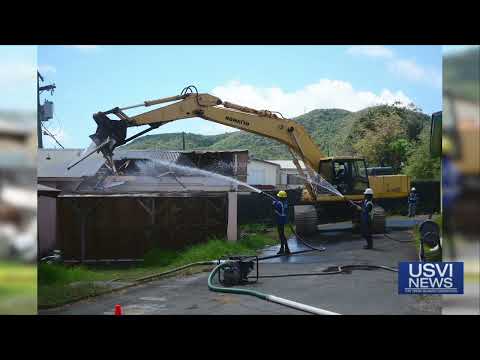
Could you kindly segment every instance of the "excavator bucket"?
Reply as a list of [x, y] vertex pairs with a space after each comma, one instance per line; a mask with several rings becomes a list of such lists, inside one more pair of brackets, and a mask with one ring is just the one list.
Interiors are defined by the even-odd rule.
[[84, 156], [73, 164], [66, 168], [69, 170], [83, 160], [95, 153], [101, 152], [107, 161], [108, 165], [115, 174], [117, 173], [113, 159], [113, 151], [116, 147], [125, 143], [127, 132], [127, 122], [124, 120], [112, 120], [107, 117], [106, 113], [98, 112], [92, 116], [97, 124], [97, 129], [95, 133], [89, 136], [97, 147], [90, 151]]
[[127, 132], [127, 125], [126, 121], [120, 120], [112, 120], [108, 118], [106, 114], [102, 112], [98, 112], [92, 116], [97, 124], [97, 129], [95, 134], [90, 135], [91, 140], [95, 143], [106, 159], [111, 160], [114, 148], [125, 143]]

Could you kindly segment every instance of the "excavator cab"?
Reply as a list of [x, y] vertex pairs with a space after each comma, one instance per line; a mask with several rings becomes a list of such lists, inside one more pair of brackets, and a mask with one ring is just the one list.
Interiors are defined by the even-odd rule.
[[329, 158], [321, 159], [319, 168], [321, 176], [327, 181], [335, 187], [338, 191], [344, 195], [361, 195], [365, 189], [369, 187], [369, 183], [366, 164], [364, 160], [365, 159], [348, 157], [333, 157]]

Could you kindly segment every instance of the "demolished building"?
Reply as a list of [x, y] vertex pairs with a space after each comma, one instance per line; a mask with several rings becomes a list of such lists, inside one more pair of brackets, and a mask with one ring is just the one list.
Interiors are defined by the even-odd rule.
[[[114, 176], [104, 161], [99, 167], [95, 159], [89, 161], [94, 170], [83, 167], [82, 171], [88, 176], [81, 176], [62, 189], [58, 186], [62, 179], [57, 178], [55, 182], [44, 181], [49, 178], [46, 173], [38, 180], [48, 186], [54, 185], [62, 191], [54, 200], [56, 205], [55, 214], [56, 223], [53, 230], [57, 241], [47, 241], [62, 250], [65, 262], [139, 261], [151, 248], [177, 249], [205, 241], [213, 237], [225, 237], [233, 241], [237, 239], [237, 192], [245, 190], [227, 178], [245, 181], [247, 176], [248, 150], [214, 152], [201, 151], [117, 150], [113, 159], [119, 174]], [[207, 176], [207, 170], [224, 176]], [[40, 158], [48, 151], [42, 150]], [[52, 151], [48, 155], [52, 161]], [[47, 243], [40, 238], [39, 243]], [[58, 170], [57, 165], [51, 169]]]

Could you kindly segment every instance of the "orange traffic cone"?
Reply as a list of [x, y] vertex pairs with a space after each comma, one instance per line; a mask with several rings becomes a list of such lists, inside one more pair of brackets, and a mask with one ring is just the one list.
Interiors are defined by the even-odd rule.
[[115, 306], [114, 315], [123, 315], [121, 305], [117, 304]]

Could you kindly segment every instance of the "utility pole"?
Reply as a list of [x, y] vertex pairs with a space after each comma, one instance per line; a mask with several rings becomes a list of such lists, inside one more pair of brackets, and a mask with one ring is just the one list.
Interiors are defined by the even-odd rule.
[[40, 86], [40, 81], [44, 82], [44, 79], [37, 69], [37, 129], [38, 147], [43, 149], [42, 126], [42, 122], [48, 120], [44, 118], [44, 114], [43, 107], [40, 103], [40, 96], [41, 92], [46, 91], [50, 91], [52, 95], [56, 86], [55, 84], [52, 84], [44, 86]]
[[43, 78], [39, 72], [37, 70], [37, 132], [38, 144], [38, 148], [43, 148], [43, 143], [42, 134], [41, 123], [42, 119], [40, 103], [40, 95], [39, 84], [40, 78], [43, 82]]
[[182, 132], [182, 147], [185, 152], [185, 132]]

